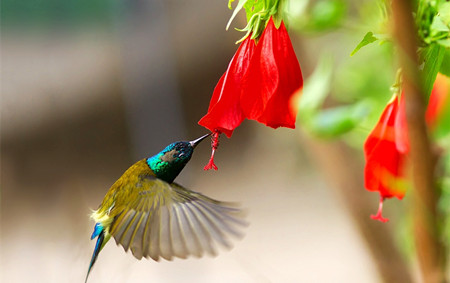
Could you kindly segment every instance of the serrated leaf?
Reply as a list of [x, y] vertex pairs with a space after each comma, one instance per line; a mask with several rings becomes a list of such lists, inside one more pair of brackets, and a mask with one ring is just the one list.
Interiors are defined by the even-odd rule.
[[351, 56], [352, 56], [363, 47], [378, 40], [378, 38], [374, 36], [372, 32], [368, 32], [361, 41], [352, 52], [350, 55]]
[[426, 48], [422, 50], [421, 55], [422, 60], [423, 58], [424, 66], [422, 72], [423, 84], [424, 90], [427, 97], [429, 97], [435, 81], [438, 71], [439, 71], [443, 61], [445, 52], [445, 48], [438, 44], [432, 44]]
[[[228, 30], [231, 23], [236, 16], [239, 11], [243, 8], [247, 1], [248, 0], [239, 0], [238, 4], [237, 5], [232, 14], [232, 15], [229, 20], [226, 27], [226, 30]], [[231, 6], [231, 2], [232, 4], [233, 0], [230, 0], [228, 4], [230, 9]]]

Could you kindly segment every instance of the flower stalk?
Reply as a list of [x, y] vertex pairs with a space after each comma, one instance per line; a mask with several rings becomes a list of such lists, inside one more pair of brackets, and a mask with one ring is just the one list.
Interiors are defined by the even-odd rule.
[[445, 248], [440, 239], [439, 230], [439, 221], [437, 208], [438, 202], [438, 191], [434, 177], [436, 162], [432, 152], [432, 148], [425, 121], [426, 96], [423, 92], [422, 81], [418, 67], [416, 33], [412, 13], [412, 2], [407, 0], [392, 1], [392, 6], [394, 25], [394, 35], [399, 49], [400, 63], [403, 70], [403, 84], [408, 132], [410, 139], [410, 158], [412, 166], [413, 198], [412, 216], [414, 223], [414, 234], [417, 252], [417, 256], [421, 269], [423, 281], [432, 283], [445, 282]]

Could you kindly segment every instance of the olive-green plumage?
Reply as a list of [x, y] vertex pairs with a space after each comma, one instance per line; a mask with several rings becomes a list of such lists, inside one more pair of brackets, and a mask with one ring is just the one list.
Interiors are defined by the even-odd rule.
[[153, 157], [141, 160], [130, 167], [110, 188], [99, 207], [91, 216], [97, 223], [91, 238], [97, 237], [97, 244], [93, 254], [86, 279], [100, 251], [112, 235], [116, 243], [122, 245], [125, 251], [131, 250], [135, 258], [149, 257], [157, 261], [161, 257], [170, 261], [173, 257], [186, 258], [190, 255], [200, 257], [205, 252], [212, 255], [216, 254], [214, 242], [218, 242], [225, 247], [231, 247], [227, 235], [241, 236], [239, 229], [246, 224], [240, 219], [241, 211], [229, 203], [223, 203], [209, 198], [199, 193], [187, 189], [173, 182], [175, 178], [189, 161], [195, 147], [198, 143], [209, 135], [204, 136], [191, 142], [175, 142]]

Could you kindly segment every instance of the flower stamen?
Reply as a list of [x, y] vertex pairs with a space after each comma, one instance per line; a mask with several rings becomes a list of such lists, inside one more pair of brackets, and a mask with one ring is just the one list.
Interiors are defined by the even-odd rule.
[[219, 145], [219, 139], [220, 131], [216, 130], [215, 130], [211, 136], [211, 145], [212, 151], [210, 159], [208, 163], [204, 168], [204, 170], [209, 170], [211, 169], [218, 170], [218, 167], [215, 165], [214, 160], [215, 151], [216, 151]]
[[376, 215], [371, 215], [371, 217], [372, 219], [380, 221], [384, 223], [390, 220], [388, 218], [384, 218], [382, 215], [383, 203], [385, 199], [384, 197], [380, 195], [380, 200], [378, 210]]

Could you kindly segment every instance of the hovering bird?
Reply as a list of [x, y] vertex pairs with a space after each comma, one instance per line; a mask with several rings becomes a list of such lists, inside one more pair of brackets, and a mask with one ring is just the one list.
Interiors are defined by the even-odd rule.
[[97, 237], [95, 248], [89, 266], [85, 282], [101, 250], [112, 236], [115, 240], [117, 245], [122, 245], [125, 251], [131, 250], [133, 255], [139, 260], [144, 257], [158, 261], [160, 257], [171, 261], [173, 257], [186, 258], [191, 255], [201, 257], [205, 252], [211, 255], [216, 255], [215, 241], [230, 249], [229, 235], [242, 236], [239, 229], [247, 224], [241, 217], [243, 212], [231, 203], [220, 202], [185, 188], [173, 181], [191, 158], [194, 149], [199, 143], [211, 134], [207, 134], [193, 141], [183, 141], [172, 143], [160, 152], [152, 157], [141, 160], [130, 167], [110, 188], [98, 209], [92, 212], [91, 218], [96, 222], [91, 240]]

